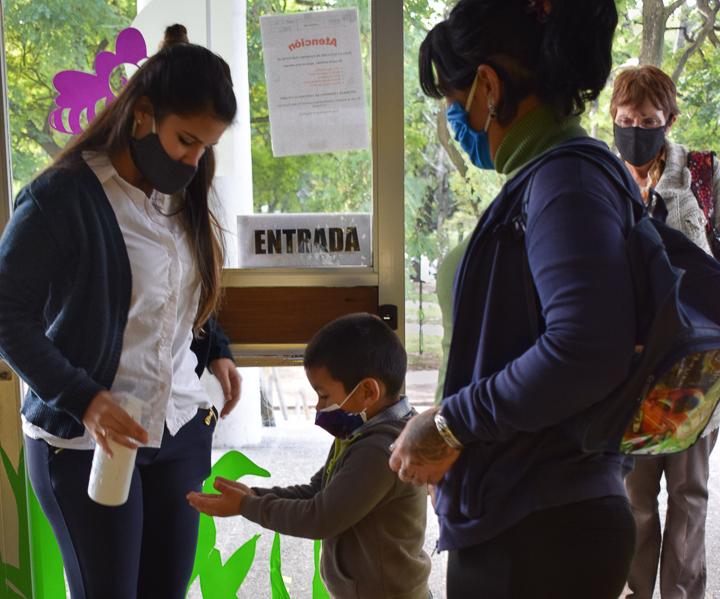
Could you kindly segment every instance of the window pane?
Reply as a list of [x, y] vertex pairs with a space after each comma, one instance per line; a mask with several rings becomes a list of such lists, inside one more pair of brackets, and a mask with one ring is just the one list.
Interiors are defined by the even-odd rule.
[[330, 3], [320, 0], [282, 3], [257, 0], [249, 0], [248, 5], [248, 60], [249, 64], [253, 191], [253, 211], [257, 213], [336, 212], [370, 212], [372, 208], [372, 166], [370, 149], [274, 158], [271, 145], [268, 105], [260, 28], [260, 17], [269, 14], [280, 14], [284, 6], [286, 13], [291, 13], [349, 8], [358, 8], [360, 39], [368, 120], [370, 116], [370, 18], [367, 0], [340, 0]]
[[[365, 111], [367, 124], [360, 126], [362, 138], [370, 139], [371, 101], [371, 30], [368, 0], [340, 0], [332, 2], [318, 0], [279, 2], [268, 0], [247, 0], [247, 47], [250, 124], [246, 142], [250, 145], [247, 162], [236, 162], [243, 177], [247, 169], [252, 175], [251, 185], [241, 181], [246, 198], [235, 198], [237, 189], [224, 193], [225, 218], [230, 232], [229, 243], [238, 246], [230, 248], [228, 266], [246, 268], [280, 267], [291, 268], [368, 267], [373, 265], [371, 216], [373, 211], [372, 154], [370, 148], [341, 151], [313, 152], [312, 146], [349, 130], [347, 105], [335, 99], [340, 97], [355, 99]], [[336, 10], [357, 10], [357, 20], [339, 19], [331, 24], [316, 22]], [[316, 132], [309, 123], [333, 122], [337, 118], [338, 124], [316, 139], [302, 140], [304, 127], [307, 135]], [[278, 17], [315, 12], [315, 17], [278, 24]], [[271, 80], [272, 99], [268, 94], [265, 66], [284, 75]], [[263, 47], [263, 27], [265, 36], [283, 40], [281, 45]], [[361, 82], [351, 72], [352, 59], [360, 60]], [[331, 39], [327, 32], [338, 33], [334, 43], [315, 47], [314, 43]], [[356, 29], [359, 33], [359, 56], [351, 49], [357, 42]], [[262, 22], [265, 16], [276, 16], [275, 20]], [[285, 38], [291, 42], [285, 52]], [[270, 113], [270, 99], [276, 112]], [[327, 111], [327, 118], [318, 115]]]
[[483, 171], [474, 167], [454, 140], [447, 124], [445, 102], [426, 97], [420, 89], [418, 75], [418, 51], [427, 31], [444, 18], [454, 4], [453, 0], [415, 0], [404, 4], [405, 68], [405, 222], [406, 257], [406, 346], [411, 370], [424, 371], [426, 379], [435, 379], [443, 361], [443, 336], [449, 327], [444, 327], [441, 306], [448, 309], [455, 269], [462, 255], [462, 249], [451, 251], [467, 241], [482, 213], [500, 189], [502, 177], [493, 171]]
[[[3, 3], [11, 138], [14, 194], [48, 165], [72, 137], [67, 134], [57, 132], [50, 127], [48, 117], [57, 107], [54, 102], [57, 92], [53, 85], [53, 78], [58, 72], [71, 69], [92, 73], [95, 56], [103, 49], [114, 49], [116, 34], [130, 25], [136, 14], [136, 0], [76, 2], [39, 2], [35, 0], [8, 0]], [[86, 122], [86, 114], [78, 115], [81, 123]], [[70, 115], [64, 114], [65, 123]]]

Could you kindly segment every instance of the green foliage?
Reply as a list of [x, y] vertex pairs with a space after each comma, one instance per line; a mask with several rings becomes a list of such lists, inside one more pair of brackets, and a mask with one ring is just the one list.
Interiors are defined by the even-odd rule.
[[[62, 69], [90, 70], [96, 53], [110, 44], [119, 30], [128, 25], [135, 13], [135, 0], [8, 0], [5, 4], [5, 27], [14, 176], [16, 185], [25, 184], [66, 144], [67, 136], [51, 131], [46, 122], [53, 100], [52, 76]], [[496, 174], [478, 171], [466, 161], [462, 170], [448, 158], [446, 150], [438, 140], [438, 121], [443, 119], [442, 103], [426, 98], [418, 87], [417, 50], [428, 29], [447, 13], [454, 0], [408, 0], [403, 3], [405, 23], [405, 233], [408, 257], [427, 256], [431, 261], [442, 256], [473, 228], [481, 213], [498, 191], [503, 181]], [[368, 106], [370, 102], [370, 17], [368, 0], [248, 0], [248, 46], [254, 199], [256, 212], [369, 211], [372, 204], [372, 158], [369, 150], [279, 158], [272, 157], [259, 20], [261, 15], [341, 8], [358, 6]], [[672, 132], [676, 140], [701, 148], [717, 148], [720, 63], [717, 48], [707, 39], [686, 64], [678, 83], [683, 114]], [[620, 21], [614, 47], [615, 68], [638, 60], [642, 35], [642, 0], [616, 0]], [[592, 134], [608, 142], [613, 142], [609, 113], [609, 90], [590, 108], [583, 121]], [[672, 73], [687, 48], [674, 29], [666, 32], [664, 69]], [[700, 13], [688, 0], [670, 19], [668, 27], [687, 26], [692, 33], [700, 25]]]
[[693, 55], [687, 64], [679, 81], [679, 86], [681, 115], [672, 130], [672, 138], [694, 149], [711, 149], [720, 152], [720, 48], [711, 46]]
[[0, 571], [4, 573], [0, 596], [17, 598], [30, 599], [34, 596], [46, 599], [66, 599], [60, 550], [51, 528], [25, 475], [24, 452], [21, 448], [17, 471], [13, 467], [5, 451], [0, 446], [0, 456], [6, 476], [10, 484], [15, 502], [18, 526], [18, 546], [19, 566], [4, 563], [0, 555]]
[[[200, 577], [200, 584], [203, 596], [208, 598], [229, 599], [235, 597], [254, 560], [258, 534], [243, 544], [223, 565], [219, 551], [215, 547], [217, 534], [214, 519], [201, 513], [195, 562], [188, 586], [192, 585], [196, 577]], [[204, 483], [202, 493], [215, 493], [213, 483], [217, 476], [236, 481], [243, 476], [251, 475], [265, 477], [269, 477], [270, 473], [256, 464], [242, 453], [233, 450], [225, 454], [213, 465], [210, 475]]]
[[313, 592], [312, 599], [331, 599], [329, 594], [320, 576], [320, 564], [321, 542], [320, 540], [315, 540], [313, 545], [314, 561], [314, 572], [312, 586]]
[[62, 70], [72, 69], [91, 71], [96, 54], [110, 44], [121, 29], [128, 26], [135, 15], [135, 0], [7, 0], [4, 4], [8, 94], [13, 164], [13, 176], [16, 189], [27, 182], [51, 161], [52, 157], [65, 145], [70, 136], [51, 131], [47, 122], [49, 114], [54, 106], [55, 91], [52, 82], [54, 75]]
[[[414, 0], [404, 2], [405, 17], [406, 205], [406, 254], [408, 258], [426, 255], [429, 259], [440, 258], [462, 238], [469, 234], [483, 211], [502, 186], [502, 179], [493, 173], [479, 171], [467, 162], [465, 174], [450, 161], [444, 148], [438, 143], [437, 118], [440, 103], [424, 97], [420, 91], [417, 76], [417, 58], [419, 45], [429, 28], [436, 24], [454, 4], [454, 0], [439, 1]], [[670, 137], [693, 148], [720, 150], [717, 137], [720, 130], [720, 49], [706, 40], [686, 64], [678, 81], [678, 89], [682, 114]], [[589, 133], [612, 145], [613, 139], [609, 106], [612, 82], [618, 69], [638, 61], [643, 28], [642, 17], [642, 0], [616, 0], [619, 22], [613, 49], [614, 69], [607, 87], [595, 104], [588, 106], [582, 121]], [[701, 14], [689, 0], [670, 17], [665, 37], [664, 70], [671, 75], [690, 45], [674, 28], [685, 26], [691, 35], [695, 35], [701, 23]]]
[[28, 504], [28, 514], [32, 571], [33, 591], [34, 597], [44, 599], [66, 599], [66, 594], [62, 559], [59, 546], [49, 523], [28, 480], [26, 484]]
[[[434, 288], [424, 285], [423, 294], [423, 320], [424, 324], [442, 324], [442, 316], [439, 306], [436, 302], [437, 300]], [[418, 283], [412, 283], [412, 294], [406, 293], [406, 319], [410, 322], [419, 322]]]
[[[694, 149], [709, 149], [720, 150], [718, 135], [720, 131], [720, 50], [707, 39], [685, 64], [677, 81], [678, 101], [681, 113], [670, 134], [671, 138]], [[612, 146], [613, 142], [612, 123], [610, 115], [610, 100], [613, 80], [618, 70], [631, 64], [637, 64], [643, 27], [641, 16], [642, 0], [624, 0], [617, 3], [620, 19], [613, 49], [614, 69], [607, 86], [597, 102], [589, 108], [582, 122], [590, 133]], [[665, 48], [662, 69], [671, 76], [689, 47], [689, 42], [676, 29], [684, 25], [693, 36], [701, 24], [700, 13], [687, 2], [670, 17], [665, 37]]]
[[420, 341], [418, 329], [411, 329], [406, 332], [406, 347], [408, 354], [408, 361], [410, 368], [415, 370], [430, 369], [436, 368], [441, 363], [442, 359], [441, 335], [431, 333], [424, 329], [423, 332], [423, 355], [419, 354]]
[[[195, 563], [188, 587], [199, 577], [202, 596], [209, 599], [234, 599], [251, 568], [254, 561], [259, 534], [249, 539], [230, 556], [224, 565], [219, 551], [216, 547], [216, 529], [214, 519], [201, 513]], [[254, 476], [269, 477], [270, 473], [256, 464], [242, 453], [234, 450], [225, 454], [213, 465], [210, 475], [203, 484], [202, 493], [215, 493], [213, 483], [217, 476], [233, 480], [237, 480], [244, 476]], [[270, 579], [273, 599], [290, 599], [281, 574], [280, 536], [275, 532], [270, 561]], [[323, 583], [319, 576], [318, 563], [316, 554], [313, 584], [313, 599], [329, 599]]]
[[0, 457], [14, 497], [18, 522], [18, 547], [19, 565], [15, 566], [4, 562], [0, 553], [0, 571], [4, 575], [0, 580], [0, 597], [14, 597], [26, 599], [32, 599], [32, 580], [30, 566], [30, 559], [26, 495], [25, 490], [25, 478], [24, 455], [22, 449], [17, 470], [15, 470], [8, 456], [2, 447], [0, 447]]
[[272, 599], [291, 599], [284, 582], [282, 574], [282, 569], [280, 545], [280, 535], [276, 532], [274, 536], [270, 559], [270, 572], [271, 594]]

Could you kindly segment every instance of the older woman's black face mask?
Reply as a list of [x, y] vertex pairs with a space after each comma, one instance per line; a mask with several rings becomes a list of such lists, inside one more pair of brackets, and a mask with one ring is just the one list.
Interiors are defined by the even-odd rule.
[[644, 129], [640, 127], [624, 127], [614, 124], [614, 136], [615, 144], [622, 158], [628, 163], [634, 166], [641, 166], [647, 164], [658, 155], [665, 142], [665, 126], [649, 129]]

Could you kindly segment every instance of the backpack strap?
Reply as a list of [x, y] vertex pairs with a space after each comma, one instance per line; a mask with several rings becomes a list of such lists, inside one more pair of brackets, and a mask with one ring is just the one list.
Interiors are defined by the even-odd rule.
[[[525, 186], [520, 214], [523, 221], [522, 228], [524, 232], [527, 222], [527, 213], [530, 196], [530, 184], [526, 181], [531, 181], [537, 171], [543, 165], [550, 160], [559, 156], [572, 155], [580, 157], [590, 162], [606, 174], [608, 179], [625, 199], [627, 226], [626, 230], [628, 233], [639, 219], [648, 216], [647, 207], [640, 197], [638, 185], [630, 185], [621, 177], [620, 172], [626, 172], [626, 167], [613, 155], [606, 150], [602, 151], [592, 141], [580, 140], [571, 140], [554, 148], [531, 164], [523, 177]], [[608, 160], [612, 160], [616, 164], [611, 164]]]
[[[605, 152], [601, 158], [597, 147], [587, 142], [581, 141], [571, 141], [557, 147], [530, 165], [523, 177], [522, 185], [524, 185], [519, 213], [511, 221], [513, 233], [517, 237], [522, 239], [523, 245], [527, 224], [528, 209], [534, 177], [541, 166], [551, 159], [561, 155], [575, 155], [590, 161], [604, 172], [626, 200], [627, 233], [631, 230], [638, 219], [648, 215], [644, 205], [638, 196], [634, 196], [620, 176], [619, 172], [604, 160]], [[523, 277], [528, 319], [534, 338], [538, 339], [542, 331], [540, 326], [541, 312], [541, 306], [533, 280], [526, 249], [524, 247], [522, 263]]]
[[710, 239], [714, 233], [714, 214], [713, 181], [713, 170], [714, 152], [708, 151], [694, 151], [688, 152], [687, 159], [687, 166], [691, 175], [691, 189], [696, 198], [698, 203], [706, 218], [706, 230]]
[[[540, 327], [541, 307], [539, 299], [530, 268], [527, 250], [523, 247], [522, 256], [522, 268], [524, 288], [527, 310], [528, 320], [533, 338], [538, 339], [542, 332]], [[533, 170], [525, 183], [521, 205], [520, 212], [512, 221], [512, 226], [515, 236], [521, 239], [524, 246], [525, 244], [525, 234], [527, 222], [527, 210], [533, 181], [537, 170]]]

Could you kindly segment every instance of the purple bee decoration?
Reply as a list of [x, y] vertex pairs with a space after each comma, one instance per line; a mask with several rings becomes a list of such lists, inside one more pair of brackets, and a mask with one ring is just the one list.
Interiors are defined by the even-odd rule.
[[[95, 74], [69, 70], [58, 72], [53, 79], [53, 84], [58, 93], [54, 101], [58, 108], [52, 111], [49, 116], [49, 125], [59, 132], [76, 135], [83, 131], [80, 119], [84, 113], [88, 123], [94, 118], [98, 102], [104, 99], [106, 105], [113, 101], [116, 97], [111, 87], [111, 75], [116, 68], [125, 63], [137, 65], [147, 57], [146, 43], [140, 31], [134, 28], [128, 28], [121, 31], [116, 38], [116, 52], [102, 51], [97, 55], [94, 64]], [[67, 110], [67, 127], [63, 120], [63, 116]], [[121, 76], [121, 86], [125, 85], [127, 81]]]

